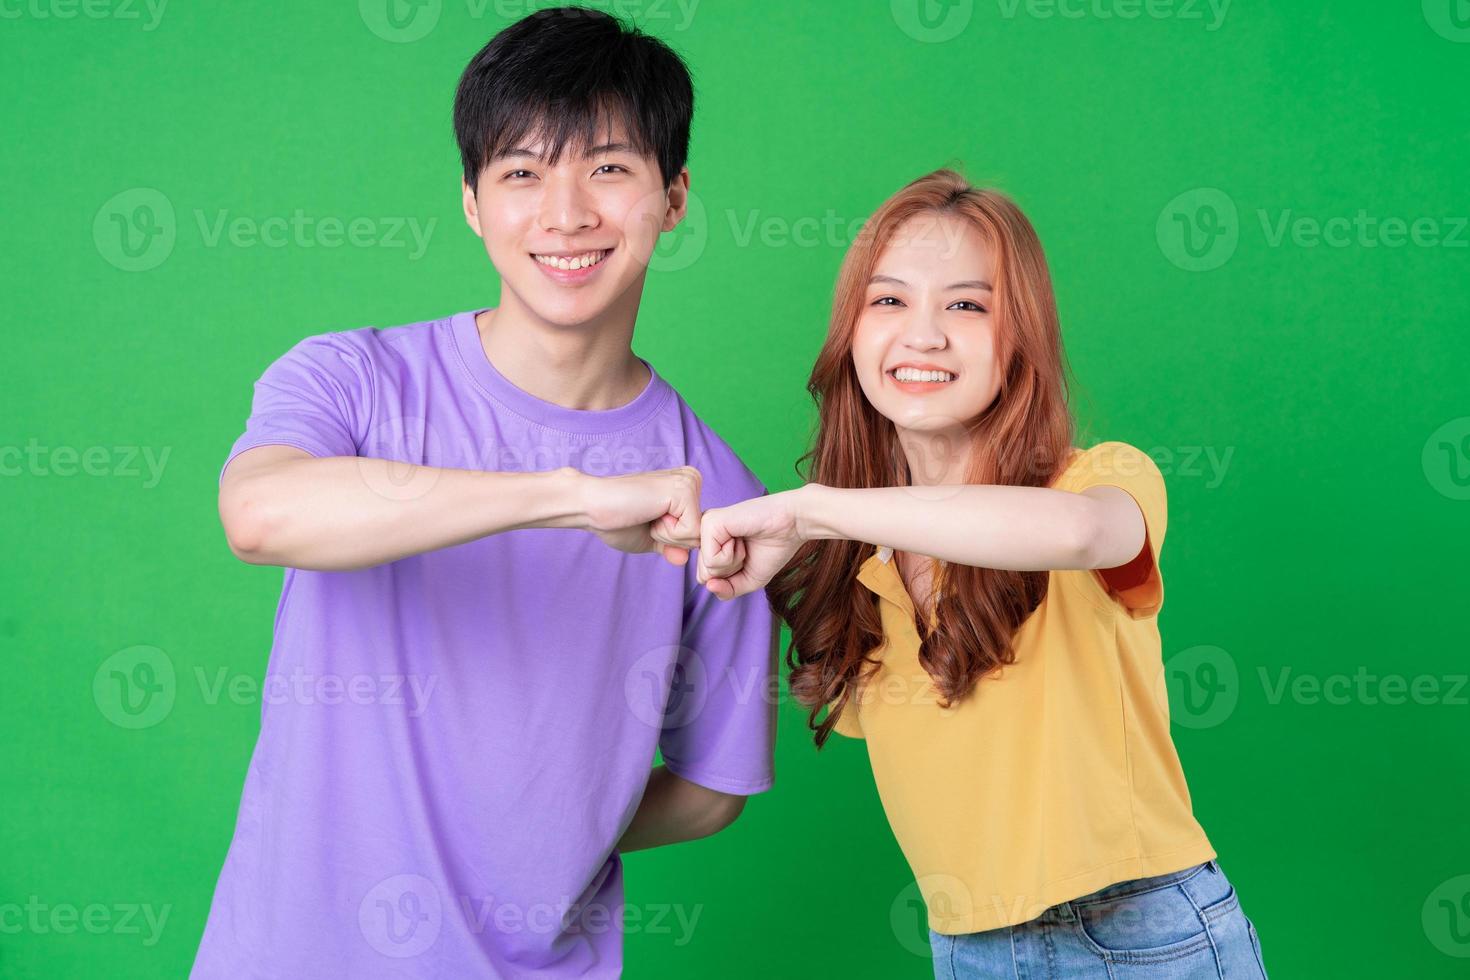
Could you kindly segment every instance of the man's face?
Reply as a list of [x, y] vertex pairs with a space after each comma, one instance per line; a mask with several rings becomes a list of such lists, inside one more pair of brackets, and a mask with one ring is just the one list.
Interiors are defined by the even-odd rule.
[[482, 239], [504, 287], [531, 312], [545, 321], [562, 325], [584, 324], [601, 316], [632, 289], [635, 301], [660, 232], [672, 230], [685, 215], [689, 182], [687, 168], [665, 189], [656, 159], [633, 151], [622, 128], [615, 127], [581, 155], [569, 146], [555, 167], [544, 161], [542, 141], [531, 139], [491, 160], [481, 172], [475, 192], [463, 183], [465, 216], [470, 226]]

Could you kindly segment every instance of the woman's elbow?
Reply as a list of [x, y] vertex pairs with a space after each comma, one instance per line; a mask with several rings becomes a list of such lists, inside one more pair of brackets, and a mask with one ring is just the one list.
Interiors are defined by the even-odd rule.
[[1072, 569], [1106, 569], [1126, 564], [1143, 548], [1145, 530], [1141, 516], [1133, 505], [1133, 513], [1120, 516], [1106, 504], [1100, 501], [1082, 497], [1083, 506], [1078, 507], [1069, 529], [1068, 544]]

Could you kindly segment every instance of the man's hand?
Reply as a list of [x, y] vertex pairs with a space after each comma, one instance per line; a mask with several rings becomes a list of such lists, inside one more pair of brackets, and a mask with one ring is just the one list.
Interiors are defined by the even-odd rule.
[[788, 563], [805, 539], [799, 525], [796, 508], [797, 491], [787, 491], [746, 500], [727, 507], [710, 509], [703, 514], [700, 526], [701, 536], [698, 579], [720, 599], [732, 599], [764, 587]]
[[673, 565], [686, 565], [691, 550], [700, 544], [700, 508], [701, 474], [692, 465], [614, 477], [588, 477], [582, 485], [582, 510], [585, 515], [586, 527], [613, 548], [630, 553], [659, 552]]

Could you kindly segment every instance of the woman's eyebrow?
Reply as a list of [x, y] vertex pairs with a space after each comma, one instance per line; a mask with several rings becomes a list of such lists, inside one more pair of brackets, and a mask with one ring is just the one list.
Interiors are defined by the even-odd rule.
[[[949, 290], [966, 289], [974, 289], [988, 291], [993, 291], [991, 284], [981, 280], [967, 280], [950, 284], [945, 288]], [[907, 287], [907, 282], [896, 277], [880, 274], [875, 274], [869, 279], [869, 284], [881, 283], [888, 283]]]

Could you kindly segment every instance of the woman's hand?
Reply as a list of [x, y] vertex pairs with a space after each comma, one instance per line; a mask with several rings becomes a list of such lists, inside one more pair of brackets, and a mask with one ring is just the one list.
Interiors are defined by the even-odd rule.
[[701, 517], [701, 541], [697, 571], [698, 580], [720, 599], [732, 599], [764, 587], [788, 563], [805, 539], [799, 525], [796, 505], [799, 491], [786, 491], [743, 501], [730, 506], [706, 510]]

